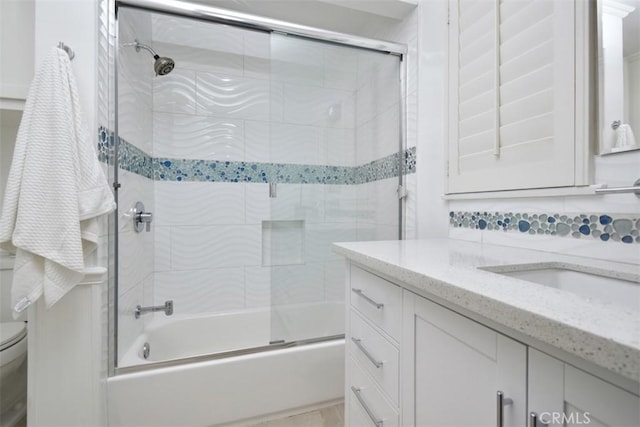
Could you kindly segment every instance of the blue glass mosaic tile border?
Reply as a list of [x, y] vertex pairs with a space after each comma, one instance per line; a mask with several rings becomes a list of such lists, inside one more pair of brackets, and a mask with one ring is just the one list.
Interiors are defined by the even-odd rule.
[[640, 243], [640, 217], [627, 217], [604, 214], [578, 214], [572, 215], [560, 214], [481, 212], [457, 212], [451, 211], [449, 214], [451, 227], [458, 228], [465, 228], [490, 231], [512, 231], [534, 235], [545, 235], [595, 240], [605, 242]]
[[[119, 137], [120, 141], [118, 149], [118, 164], [121, 169], [143, 176], [153, 180], [153, 159], [148, 154]], [[113, 165], [113, 158], [115, 137], [113, 133], [108, 131], [104, 128], [99, 128], [98, 154], [99, 160]]]
[[[396, 153], [363, 165], [354, 167], [341, 166], [231, 161], [222, 161], [187, 159], [153, 158], [120, 137], [118, 155], [120, 168], [158, 181], [213, 182], [231, 182], [325, 184], [338, 184], [349, 185], [366, 183], [399, 176], [402, 160], [405, 174], [416, 173], [416, 151], [415, 146], [405, 151], [400, 159], [400, 154]], [[100, 136], [98, 145], [100, 161], [108, 161], [114, 150], [114, 135], [103, 128], [99, 129]]]

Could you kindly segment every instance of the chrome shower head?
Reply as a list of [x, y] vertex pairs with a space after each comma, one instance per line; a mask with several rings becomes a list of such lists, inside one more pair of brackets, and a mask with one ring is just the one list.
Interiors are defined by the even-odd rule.
[[165, 75], [171, 72], [175, 66], [175, 61], [168, 57], [161, 57], [149, 46], [139, 43], [138, 40], [134, 40], [134, 42], [126, 43], [122, 46], [134, 46], [137, 52], [138, 52], [142, 49], [146, 50], [152, 54], [155, 60], [154, 66], [154, 70], [157, 75]]
[[166, 57], [159, 57], [158, 55], [154, 55], [155, 61], [154, 68], [156, 75], [165, 75], [171, 72], [175, 66], [175, 63], [173, 59]]

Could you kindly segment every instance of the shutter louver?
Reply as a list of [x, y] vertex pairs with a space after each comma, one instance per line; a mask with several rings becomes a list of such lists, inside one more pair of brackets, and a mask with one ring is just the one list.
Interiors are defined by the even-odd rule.
[[451, 5], [450, 46], [450, 134], [449, 191], [455, 193], [574, 185], [573, 151], [574, 147], [574, 18], [573, 1], [567, 0], [452, 0]]

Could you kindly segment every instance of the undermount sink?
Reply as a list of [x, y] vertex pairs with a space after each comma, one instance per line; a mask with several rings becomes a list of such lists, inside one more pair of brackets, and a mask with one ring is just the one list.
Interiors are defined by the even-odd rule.
[[546, 263], [544, 264], [529, 264], [480, 267], [480, 269], [507, 276], [570, 292], [590, 300], [613, 305], [633, 310], [635, 312], [640, 312], [640, 278], [633, 274], [617, 275], [622, 277], [613, 277], [614, 273], [603, 270], [592, 269], [592, 271], [586, 272], [582, 266], [562, 265], [555, 263]]

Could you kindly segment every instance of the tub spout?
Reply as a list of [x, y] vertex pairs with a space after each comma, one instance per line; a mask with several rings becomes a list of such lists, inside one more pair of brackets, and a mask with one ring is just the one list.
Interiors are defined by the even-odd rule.
[[165, 315], [169, 316], [173, 314], [173, 300], [167, 300], [164, 305], [156, 306], [142, 307], [141, 305], [137, 305], [134, 311], [134, 315], [137, 320], [142, 315], [151, 312], [164, 311]]

